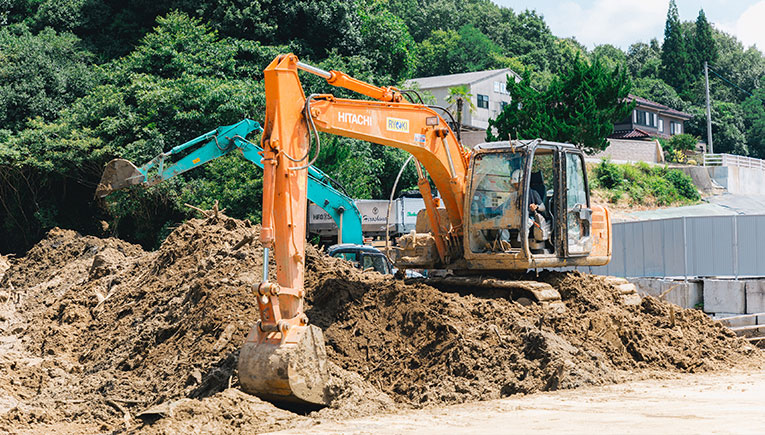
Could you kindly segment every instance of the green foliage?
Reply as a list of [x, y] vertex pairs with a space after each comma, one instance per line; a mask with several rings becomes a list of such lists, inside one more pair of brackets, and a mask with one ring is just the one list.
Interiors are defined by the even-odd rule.
[[717, 47], [713, 37], [713, 31], [711, 26], [707, 20], [704, 12], [701, 8], [695, 24], [695, 33], [693, 41], [693, 48], [694, 66], [697, 76], [701, 72], [705, 61], [713, 64], [718, 59]]
[[666, 153], [670, 153], [677, 151], [690, 151], [695, 150], [696, 146], [699, 142], [699, 138], [690, 134], [685, 133], [681, 134], [674, 135], [670, 138], [662, 142], [662, 147]]
[[660, 75], [662, 79], [680, 93], [685, 90], [691, 81], [693, 64], [691, 56], [688, 49], [686, 40], [682, 32], [678, 11], [674, 0], [670, 0], [665, 27], [664, 40], [662, 47]]
[[640, 42], [631, 45], [628, 50], [627, 57], [627, 65], [632, 78], [634, 79], [643, 78], [658, 78], [660, 74], [661, 64], [661, 48], [655, 38], [648, 44]]
[[742, 105], [746, 135], [746, 140], [749, 145], [749, 150], [752, 155], [761, 158], [765, 158], [765, 90], [761, 89], [756, 89], [750, 97], [746, 99]]
[[381, 3], [377, 3], [368, 10], [360, 9], [362, 47], [366, 56], [372, 60], [378, 70], [388, 72], [394, 81], [399, 81], [410, 77], [415, 68], [415, 43], [402, 19], [394, 15], [383, 7]]
[[673, 88], [660, 79], [648, 77], [642, 77], [633, 80], [633, 86], [631, 92], [633, 94], [667, 106], [676, 110], [683, 110], [686, 104]]
[[96, 84], [96, 75], [91, 66], [92, 56], [80, 47], [80, 41], [74, 35], [66, 33], [60, 34], [49, 28], [35, 35], [24, 26], [0, 28], [0, 125], [7, 129], [18, 130], [29, 118], [40, 117], [46, 120], [54, 120], [61, 110], [76, 99], [82, 96]]
[[607, 189], [614, 189], [620, 186], [624, 177], [621, 167], [607, 160], [603, 160], [597, 167], [595, 174], [598, 181], [598, 185]]
[[[90, 214], [89, 221], [104, 214], [92, 200], [93, 190], [100, 177], [103, 164], [116, 155], [140, 163], [205, 131], [249, 117], [259, 119], [265, 105], [262, 83], [250, 80], [252, 64], [237, 56], [244, 51], [252, 54], [258, 47], [251, 44], [243, 50], [241, 45], [220, 39], [198, 21], [181, 14], [173, 13], [159, 20], [157, 30], [147, 37], [133, 53], [102, 68], [103, 82], [75, 101], [53, 121], [37, 118], [29, 122], [24, 129], [6, 136], [0, 146], [0, 172], [20, 173], [40, 181], [24, 184], [24, 189], [30, 197], [44, 197], [51, 203], [45, 206], [53, 212], [43, 212], [41, 203], [6, 197], [6, 203], [15, 202], [0, 210], [5, 227], [12, 226], [16, 233], [38, 234], [55, 224], [62, 225], [82, 213]], [[116, 226], [119, 235], [150, 247], [155, 244], [157, 231], [168, 221], [182, 218], [186, 213], [179, 202], [173, 200], [178, 194], [170, 183], [157, 191], [167, 193], [158, 201], [157, 194], [116, 195], [110, 202], [120, 204], [109, 208], [115, 217], [131, 216]], [[17, 189], [21, 180], [16, 177], [4, 177], [0, 182], [7, 182], [0, 189]], [[62, 197], [48, 196], [59, 188], [68, 190], [69, 194]], [[236, 199], [221, 192], [215, 192], [221, 200]], [[12, 245], [22, 245], [22, 241], [5, 239]], [[202, 173], [191, 172], [189, 178], [201, 177]], [[22, 218], [36, 215], [45, 219]]]
[[[712, 129], [714, 152], [719, 153], [727, 153], [747, 156], [749, 152], [745, 134], [744, 114], [740, 105], [734, 103], [713, 101], [711, 107]], [[707, 133], [706, 116], [705, 110], [701, 107], [691, 107], [690, 112], [694, 117], [685, 123], [687, 133], [700, 137], [706, 137]]]
[[472, 95], [469, 91], [469, 87], [466, 85], [459, 85], [461, 86], [450, 87], [448, 91], [449, 93], [445, 100], [450, 106], [448, 107], [455, 109], [457, 117], [456, 121], [459, 129], [461, 129], [462, 123], [462, 115], [466, 105], [469, 113], [473, 113], [476, 108], [472, 101]]
[[[510, 136], [521, 139], [530, 139], [539, 137], [557, 141], [574, 143], [589, 151], [606, 149], [607, 143], [606, 138], [613, 130], [613, 124], [627, 116], [632, 109], [633, 105], [624, 101], [630, 90], [630, 82], [624, 71], [619, 68], [610, 70], [603, 66], [597, 58], [590, 64], [576, 57], [560, 77], [555, 77], [547, 90], [540, 92], [532, 87], [528, 70], [519, 84], [509, 78], [507, 84], [512, 100], [519, 104], [508, 104], [496, 118], [489, 121], [490, 127], [487, 131], [487, 139], [492, 140], [505, 139]], [[497, 130], [496, 136], [492, 132], [492, 127]]]
[[606, 67], [610, 69], [614, 69], [617, 67], [624, 69], [627, 67], [627, 56], [621, 49], [609, 44], [597, 45], [592, 53], [593, 57], [599, 60]]
[[593, 178], [597, 180], [593, 188], [606, 190], [605, 195], [611, 203], [618, 203], [626, 192], [632, 204], [655, 204], [664, 206], [676, 204], [683, 204], [696, 202], [700, 200], [700, 196], [690, 177], [681, 171], [664, 167], [652, 167], [644, 163], [619, 165], [604, 160], [593, 168]]
[[417, 72], [419, 76], [433, 76], [483, 70], [501, 67], [501, 55], [500, 48], [476, 28], [470, 25], [466, 25], [457, 30], [435, 30], [419, 47]]

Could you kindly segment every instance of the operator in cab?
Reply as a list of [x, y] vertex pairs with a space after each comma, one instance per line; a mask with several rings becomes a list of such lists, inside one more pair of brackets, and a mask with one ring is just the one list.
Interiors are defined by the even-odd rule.
[[[473, 252], [506, 252], [520, 248], [522, 243], [521, 234], [523, 191], [521, 184], [525, 157], [516, 154], [494, 153], [485, 156], [476, 162], [475, 183], [472, 197], [471, 212], [471, 227], [470, 245]], [[547, 227], [543, 214], [546, 210], [543, 199], [535, 189], [528, 189], [529, 200], [527, 225], [532, 237], [536, 238], [535, 229], [543, 229]]]

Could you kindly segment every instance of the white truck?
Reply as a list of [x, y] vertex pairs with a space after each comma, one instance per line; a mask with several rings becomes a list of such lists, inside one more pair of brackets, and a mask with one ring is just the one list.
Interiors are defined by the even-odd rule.
[[[424, 208], [424, 201], [417, 193], [405, 194], [394, 200], [391, 207], [390, 226], [390, 237], [394, 238], [407, 233], [415, 229], [417, 213]], [[389, 202], [385, 200], [376, 200], [358, 199], [354, 201], [362, 216], [362, 230], [364, 238], [384, 240], [386, 220]], [[311, 203], [308, 210], [308, 233], [312, 236], [318, 236], [323, 243], [334, 244], [336, 239], [338, 229], [333, 219], [318, 205]]]

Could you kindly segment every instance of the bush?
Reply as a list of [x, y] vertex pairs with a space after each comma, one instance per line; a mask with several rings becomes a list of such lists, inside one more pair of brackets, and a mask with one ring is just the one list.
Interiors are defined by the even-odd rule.
[[621, 169], [618, 165], [614, 164], [607, 160], [603, 160], [596, 168], [596, 176], [600, 186], [609, 189], [613, 189], [621, 185], [624, 177]]
[[693, 182], [690, 176], [679, 170], [670, 170], [665, 177], [675, 188], [680, 195], [685, 198], [691, 200], [696, 201], [700, 200], [700, 195]]
[[654, 202], [658, 205], [665, 206], [676, 204], [683, 204], [700, 200], [700, 195], [689, 176], [681, 171], [662, 166], [651, 166], [644, 162], [634, 164], [616, 165], [605, 159], [593, 169], [592, 187], [606, 190], [604, 196], [612, 203], [618, 203], [625, 193], [629, 198], [631, 204], [644, 204]]

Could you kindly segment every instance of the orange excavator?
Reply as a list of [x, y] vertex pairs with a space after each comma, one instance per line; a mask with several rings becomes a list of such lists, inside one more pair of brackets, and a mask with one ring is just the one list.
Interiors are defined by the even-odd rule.
[[[304, 312], [304, 265], [307, 169], [320, 151], [319, 131], [402, 149], [414, 157], [425, 207], [418, 217], [416, 230], [399, 238], [389, 254], [398, 268], [440, 270], [442, 276], [427, 281], [435, 286], [502, 289], [521, 303], [538, 303], [559, 311], [566, 310], [557, 291], [546, 283], [511, 279], [514, 273], [549, 267], [607, 265], [611, 255], [611, 226], [608, 209], [590, 203], [583, 152], [573, 145], [540, 140], [485, 143], [470, 150], [462, 146], [438, 107], [414, 102], [418, 95], [391, 87], [377, 87], [336, 71], [327, 71], [302, 63], [294, 54], [279, 55], [265, 70], [266, 114], [262, 139], [264, 173], [261, 241], [264, 247], [263, 280], [256, 290], [261, 319], [250, 331], [239, 357], [239, 377], [243, 390], [271, 401], [289, 401], [321, 405], [326, 403], [325, 389], [328, 377], [322, 329], [312, 325]], [[372, 100], [337, 98], [330, 94], [305, 95], [297, 71], [302, 71], [324, 77], [329, 84], [358, 92]], [[269, 254], [274, 251], [277, 282], [268, 281]], [[434, 198], [428, 175], [440, 197]]]

